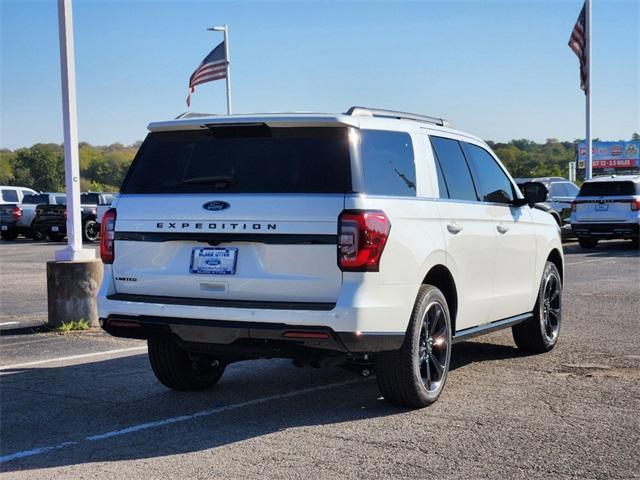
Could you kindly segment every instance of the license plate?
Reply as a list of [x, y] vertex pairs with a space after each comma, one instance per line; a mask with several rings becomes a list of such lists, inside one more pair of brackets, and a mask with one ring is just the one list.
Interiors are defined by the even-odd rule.
[[610, 206], [606, 203], [597, 203], [596, 206], [595, 210], [598, 211], [604, 211], [608, 210], [608, 206]]
[[51, 229], [52, 232], [57, 232], [59, 231], [59, 227], [57, 226], [52, 226]]
[[8, 230], [8, 226], [6, 225], [2, 225], [1, 227], [0, 225], [0, 230], [2, 231], [6, 231]]
[[192, 252], [190, 270], [191, 273], [201, 274], [224, 275], [231, 275], [235, 274], [238, 248], [194, 248]]

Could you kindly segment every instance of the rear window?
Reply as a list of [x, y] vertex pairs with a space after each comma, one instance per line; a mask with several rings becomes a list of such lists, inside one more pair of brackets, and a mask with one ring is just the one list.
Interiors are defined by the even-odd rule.
[[25, 204], [49, 204], [49, 198], [50, 198], [48, 194], [31, 194], [23, 196], [23, 199], [22, 203]]
[[218, 126], [203, 130], [160, 132], [150, 133], [143, 143], [128, 173], [121, 191], [126, 194], [181, 193], [202, 193], [213, 192], [236, 193], [344, 193], [351, 190], [351, 181], [349, 145], [346, 128], [323, 127], [271, 128], [263, 124], [253, 125]]
[[95, 205], [99, 204], [100, 194], [94, 193], [84, 193], [86, 194], [81, 194], [80, 199], [82, 205]]
[[583, 184], [579, 192], [579, 196], [623, 196], [636, 195], [640, 194], [640, 185], [633, 182], [625, 181], [611, 181], [609, 182], [588, 182]]

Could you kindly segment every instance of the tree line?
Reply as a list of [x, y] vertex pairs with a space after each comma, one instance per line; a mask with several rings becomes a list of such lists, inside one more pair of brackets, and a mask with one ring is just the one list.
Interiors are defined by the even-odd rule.
[[[32, 188], [38, 191], [64, 191], [64, 151], [62, 145], [38, 143], [30, 147], [13, 150], [4, 149], [0, 150], [0, 185], [19, 185]], [[576, 160], [576, 147], [578, 140], [570, 142], [550, 138], [544, 143], [537, 143], [526, 139], [512, 140], [507, 143], [489, 141], [487, 142], [502, 161], [513, 177], [567, 176], [569, 163]], [[105, 146], [95, 146], [82, 141], [79, 145], [81, 180], [81, 190], [114, 192], [118, 191], [126, 173], [141, 143], [137, 142], [127, 146], [117, 143]], [[640, 134], [634, 133], [631, 140], [640, 140]]]

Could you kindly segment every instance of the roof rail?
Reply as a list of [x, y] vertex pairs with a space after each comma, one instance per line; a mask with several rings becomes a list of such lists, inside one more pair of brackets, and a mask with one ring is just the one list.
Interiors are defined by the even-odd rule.
[[175, 117], [175, 119], [177, 119], [196, 118], [197, 117], [208, 117], [217, 116], [218, 114], [199, 113], [193, 112], [184, 112]]
[[418, 121], [447, 127], [451, 127], [451, 124], [447, 120], [440, 118], [405, 112], [372, 108], [359, 106], [351, 106], [345, 115], [356, 116], [361, 116], [378, 117]]

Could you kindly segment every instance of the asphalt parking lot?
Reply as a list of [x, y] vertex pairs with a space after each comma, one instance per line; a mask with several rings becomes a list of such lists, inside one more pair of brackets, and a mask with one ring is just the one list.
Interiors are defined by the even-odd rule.
[[422, 410], [396, 409], [380, 399], [374, 378], [364, 379], [339, 369], [298, 369], [283, 360], [245, 362], [230, 366], [220, 384], [208, 392], [180, 393], [167, 390], [156, 381], [147, 362], [144, 342], [114, 339], [97, 331], [63, 335], [36, 328], [46, 317], [46, 281], [44, 263], [61, 244], [41, 244], [20, 241], [0, 244], [0, 474], [5, 478], [315, 478], [598, 479], [640, 479], [640, 293], [640, 256], [625, 242], [604, 242], [595, 250], [583, 251], [574, 243], [565, 244], [566, 277], [563, 326], [558, 347], [547, 355], [523, 356], [515, 348], [508, 330], [454, 346], [451, 372], [444, 392], [437, 404]]

